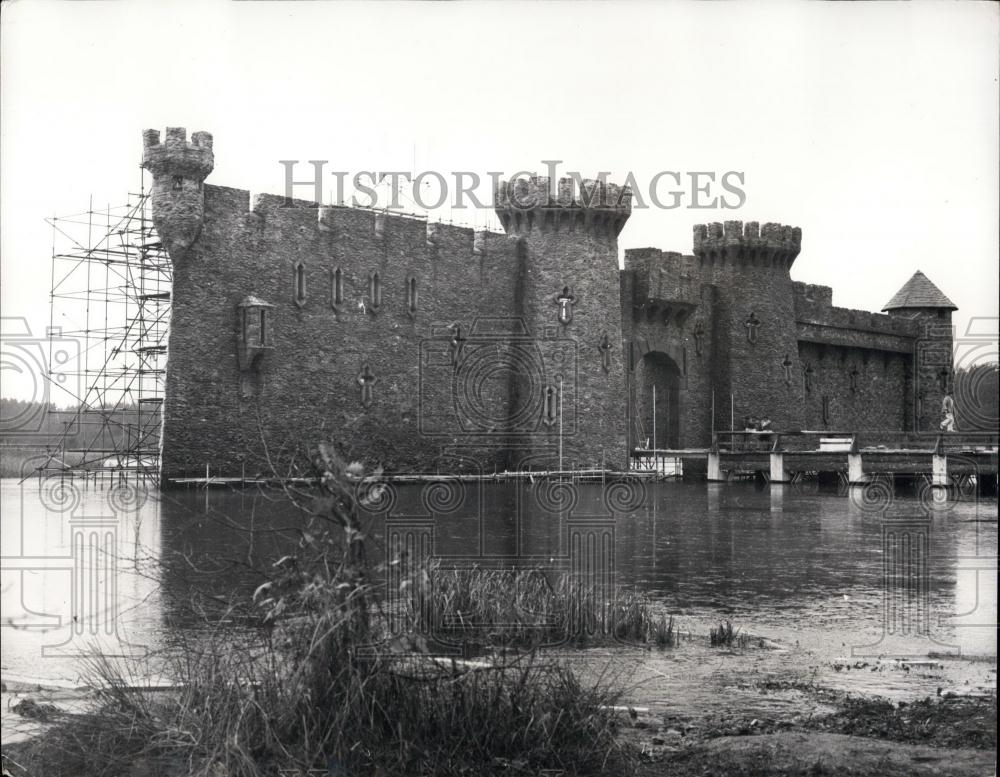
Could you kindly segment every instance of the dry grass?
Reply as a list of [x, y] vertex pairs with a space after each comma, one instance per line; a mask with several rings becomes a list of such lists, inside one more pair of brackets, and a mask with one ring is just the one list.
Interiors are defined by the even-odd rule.
[[727, 620], [714, 627], [710, 628], [710, 645], [714, 647], [736, 647], [742, 649], [748, 648], [755, 644], [763, 646], [763, 640], [750, 635], [733, 626], [731, 622]]
[[[179, 689], [165, 694], [135, 690], [142, 667], [130, 671], [105, 659], [92, 660], [88, 670], [98, 705], [94, 714], [68, 715], [23, 753], [32, 774], [137, 777], [273, 777], [280, 770], [359, 774], [430, 775], [537, 774], [544, 770], [567, 774], [629, 773], [633, 750], [617, 741], [615, 711], [622, 691], [603, 678], [585, 686], [565, 664], [540, 660], [535, 650], [512, 652], [487, 662], [435, 662], [427, 638], [417, 630], [391, 631], [394, 613], [368, 568], [352, 482], [358, 478], [328, 450], [318, 462], [323, 490], [299, 558], [281, 558], [248, 605], [257, 617], [257, 628], [238, 630], [222, 625], [173, 650], [169, 673]], [[572, 596], [561, 596], [537, 575], [507, 572], [481, 575], [406, 578], [397, 597], [413, 619], [429, 601], [458, 636], [499, 631], [506, 641], [535, 648], [535, 626], [564, 629], [573, 616]], [[653, 623], [660, 640], [671, 640], [672, 624], [655, 622], [634, 599], [626, 606], [628, 633], [647, 635]]]
[[294, 667], [281, 659], [268, 666], [275, 654], [267, 650], [251, 661], [246, 650], [227, 651], [220, 645], [206, 645], [200, 653], [188, 657], [183, 689], [173, 694], [151, 694], [128, 690], [129, 681], [107, 662], [97, 668], [99, 710], [93, 714], [67, 716], [40, 741], [44, 757], [28, 760], [39, 770], [28, 773], [48, 775], [141, 775], [211, 777], [272, 777], [284, 768], [297, 774], [338, 765], [351, 774], [447, 775], [534, 774], [546, 769], [567, 774], [599, 774], [608, 768], [627, 769], [633, 754], [617, 741], [616, 715], [608, 709], [621, 700], [608, 684], [585, 685], [564, 665], [526, 659], [480, 669], [442, 662], [420, 670], [413, 660], [400, 662], [388, 657], [313, 653]]
[[498, 649], [530, 649], [568, 644], [584, 646], [614, 643], [672, 648], [680, 638], [673, 618], [659, 611], [646, 594], [619, 586], [608, 590], [576, 579], [568, 573], [547, 573], [540, 569], [443, 568], [435, 563], [411, 577], [408, 596], [401, 604], [405, 622], [410, 630], [434, 636], [443, 644], [464, 646], [466, 653]]

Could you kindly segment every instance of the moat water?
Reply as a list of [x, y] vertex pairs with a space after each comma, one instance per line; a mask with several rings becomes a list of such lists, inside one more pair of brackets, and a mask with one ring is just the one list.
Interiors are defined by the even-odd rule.
[[[667, 482], [614, 491], [599, 484], [531, 484], [401, 485], [378, 495], [390, 518], [372, 520], [367, 530], [378, 553], [389, 530], [432, 537], [435, 554], [461, 563], [566, 568], [573, 531], [595, 531], [610, 539], [615, 582], [647, 591], [692, 637], [670, 652], [628, 648], [581, 652], [581, 661], [608, 661], [627, 670], [634, 700], [652, 704], [712, 704], [713, 683], [737, 684], [746, 673], [800, 678], [816, 672], [843, 685], [890, 693], [911, 682], [908, 676], [834, 669], [846, 657], [856, 666], [891, 657], [951, 653], [983, 658], [996, 656], [997, 500], [966, 493], [939, 504], [905, 493], [876, 504], [809, 486], [764, 488], [747, 483], [714, 485]], [[83, 609], [101, 613], [102, 644], [120, 645], [122, 653], [155, 653], [174, 636], [197, 627], [189, 606], [200, 592], [223, 602], [233, 592], [251, 592], [263, 579], [257, 571], [296, 547], [304, 516], [276, 493], [222, 490], [121, 492], [90, 486], [0, 480], [3, 551], [3, 633], [1, 661], [4, 679], [79, 684], [80, 665], [71, 655], [75, 644], [72, 597], [84, 597]], [[772, 645], [740, 661], [738, 674], [718, 675], [727, 653], [706, 647], [709, 627], [724, 618]], [[94, 589], [82, 567], [103, 565], [113, 545], [91, 550], [89, 536], [114, 545], [117, 565], [112, 586]], [[80, 537], [83, 562], [73, 562], [73, 536]], [[908, 581], [897, 574], [903, 557], [913, 574]]]

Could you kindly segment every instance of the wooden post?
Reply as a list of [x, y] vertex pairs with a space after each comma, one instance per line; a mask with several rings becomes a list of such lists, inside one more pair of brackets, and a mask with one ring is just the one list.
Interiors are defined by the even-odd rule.
[[652, 432], [653, 466], [654, 472], [658, 472], [658, 457], [656, 452], [657, 448], [656, 425], [656, 387], [654, 383], [652, 390]]
[[773, 451], [769, 454], [770, 460], [770, 479], [772, 483], [790, 483], [790, 478], [784, 465], [783, 452], [777, 451]]
[[723, 479], [720, 464], [720, 452], [716, 449], [709, 452], [707, 463], [707, 478], [709, 482], [723, 482]]
[[861, 452], [852, 452], [848, 454], [848, 479], [849, 485], [858, 485], [868, 483], [871, 477], [865, 474]]
[[653, 388], [653, 461], [656, 462], [656, 386], [654, 383]]
[[947, 463], [947, 456], [935, 452], [932, 456], [932, 488], [947, 488], [949, 484], [948, 468]]

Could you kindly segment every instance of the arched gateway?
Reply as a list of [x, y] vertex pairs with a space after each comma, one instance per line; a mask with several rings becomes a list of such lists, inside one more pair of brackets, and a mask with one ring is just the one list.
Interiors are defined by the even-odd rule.
[[685, 412], [685, 355], [682, 348], [675, 348], [663, 343], [651, 342], [644, 338], [638, 338], [631, 343], [632, 357], [632, 400], [629, 412], [633, 445], [638, 448], [681, 448], [683, 441], [681, 414]]
[[682, 399], [684, 384], [682, 366], [668, 353], [661, 351], [650, 351], [640, 356], [635, 371], [635, 404], [633, 416], [634, 432], [637, 447], [661, 448], [681, 448], [681, 414], [684, 410]]

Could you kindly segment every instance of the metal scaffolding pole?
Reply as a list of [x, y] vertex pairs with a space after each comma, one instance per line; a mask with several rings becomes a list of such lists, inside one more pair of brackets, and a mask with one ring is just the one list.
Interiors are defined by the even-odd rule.
[[59, 443], [37, 470], [39, 475], [59, 474], [129, 478], [156, 483], [159, 471], [159, 441], [164, 388], [172, 274], [169, 258], [156, 233], [149, 212], [150, 203], [143, 179], [138, 194], [130, 193], [125, 205], [97, 209], [46, 220], [53, 229], [48, 362], [48, 375], [55, 401], [70, 409], [47, 409], [65, 424]]

